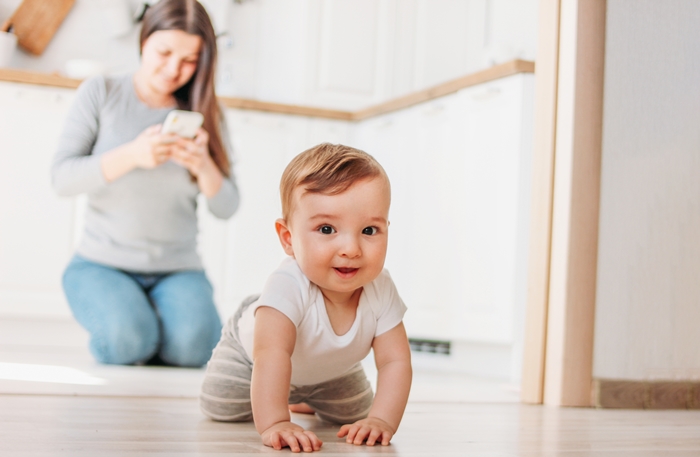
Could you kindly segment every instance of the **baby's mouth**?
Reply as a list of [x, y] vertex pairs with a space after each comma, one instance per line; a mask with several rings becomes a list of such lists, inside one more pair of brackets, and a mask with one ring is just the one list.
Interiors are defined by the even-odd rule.
[[335, 267], [334, 269], [343, 275], [347, 275], [355, 273], [358, 269], [359, 268], [341, 267]]

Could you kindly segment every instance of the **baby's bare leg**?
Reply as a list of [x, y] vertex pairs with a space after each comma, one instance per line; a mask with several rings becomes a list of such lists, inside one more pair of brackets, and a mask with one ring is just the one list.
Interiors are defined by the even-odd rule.
[[315, 410], [305, 403], [300, 403], [296, 404], [289, 404], [288, 407], [291, 412], [305, 414], [314, 414]]

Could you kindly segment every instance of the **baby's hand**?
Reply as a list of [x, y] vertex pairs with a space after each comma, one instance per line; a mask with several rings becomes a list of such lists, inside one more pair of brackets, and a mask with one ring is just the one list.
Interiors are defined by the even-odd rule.
[[263, 444], [278, 450], [288, 446], [292, 452], [299, 452], [302, 450], [305, 452], [319, 451], [323, 443], [312, 431], [308, 431], [297, 425], [290, 422], [279, 422], [270, 427], [261, 434]]
[[381, 419], [374, 417], [370, 417], [357, 421], [353, 424], [346, 424], [341, 427], [337, 435], [339, 438], [347, 435], [346, 442], [350, 444], [361, 445], [364, 441], [369, 446], [373, 446], [376, 442], [380, 442], [384, 446], [388, 445], [395, 431], [390, 425]]

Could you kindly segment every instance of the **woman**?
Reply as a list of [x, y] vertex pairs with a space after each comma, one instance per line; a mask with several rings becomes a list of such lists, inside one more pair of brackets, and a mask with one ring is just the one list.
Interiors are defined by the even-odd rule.
[[[111, 78], [97, 77], [85, 81], [78, 90], [61, 138], [52, 168], [52, 183], [58, 195], [69, 196], [87, 192], [88, 202], [83, 238], [63, 277], [63, 287], [74, 317], [90, 334], [90, 350], [99, 362], [111, 364], [165, 363], [169, 365], [199, 367], [207, 361], [220, 336], [221, 323], [213, 299], [212, 287], [205, 275], [196, 248], [197, 223], [196, 210], [198, 193], [205, 195], [208, 208], [217, 218], [229, 218], [238, 207], [239, 196], [227, 153], [228, 143], [223, 118], [215, 97], [214, 80], [216, 57], [216, 39], [209, 16], [196, 0], [161, 0], [145, 12], [140, 40], [142, 63], [134, 74]], [[160, 125], [172, 108], [202, 112], [205, 121], [193, 140], [160, 133]]]

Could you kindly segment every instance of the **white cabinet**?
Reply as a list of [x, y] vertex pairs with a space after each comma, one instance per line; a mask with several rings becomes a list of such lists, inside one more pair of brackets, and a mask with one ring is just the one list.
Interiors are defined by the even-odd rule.
[[0, 313], [33, 314], [69, 314], [61, 293], [61, 272], [71, 255], [74, 232], [75, 201], [56, 197], [50, 186], [49, 168], [65, 114], [73, 98], [73, 90], [40, 87], [22, 84], [0, 83], [0, 196], [0, 296]]
[[534, 60], [536, 44], [537, 0], [258, 0], [231, 6], [231, 30], [234, 46], [220, 50], [219, 88], [227, 95], [296, 104], [355, 110], [415, 91], [516, 58]]
[[517, 75], [470, 88], [396, 113], [369, 120], [357, 126], [353, 139], [355, 145], [375, 155], [385, 167], [392, 182], [391, 236], [387, 264], [411, 310], [406, 319], [407, 328], [413, 336], [511, 344], [515, 341], [514, 322], [524, 304], [525, 290], [531, 146], [532, 75]]

